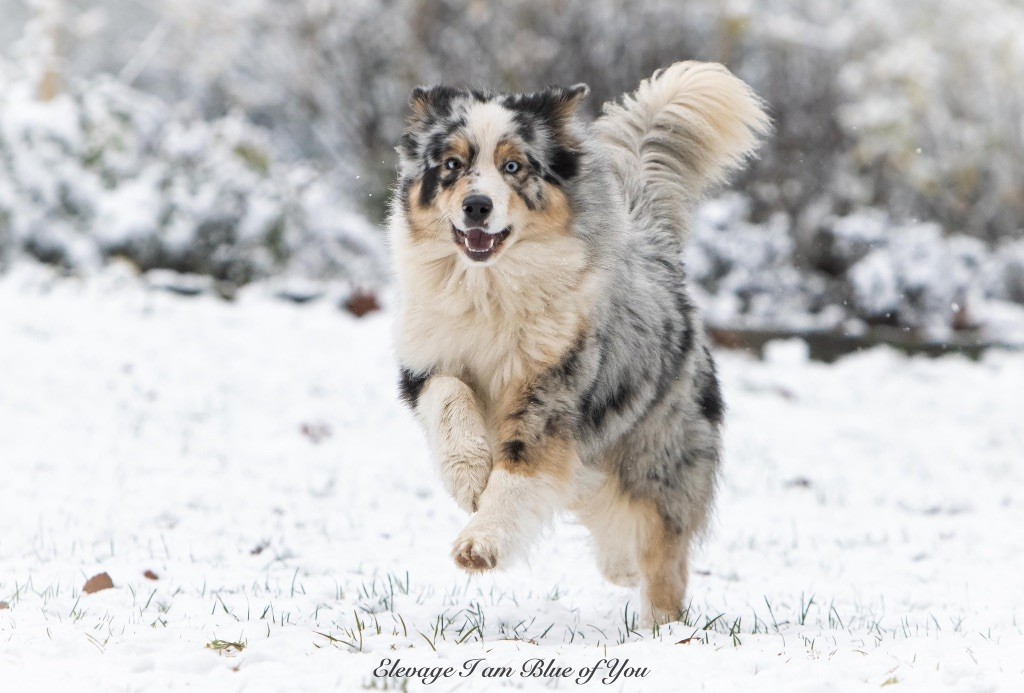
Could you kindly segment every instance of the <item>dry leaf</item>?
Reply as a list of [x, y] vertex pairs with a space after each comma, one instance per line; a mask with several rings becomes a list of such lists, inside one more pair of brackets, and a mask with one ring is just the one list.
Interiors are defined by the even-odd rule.
[[9, 609], [10, 609], [10, 606], [8, 602], [4, 601], [0, 601], [0, 610]]
[[362, 317], [369, 313], [380, 310], [380, 305], [375, 295], [369, 292], [355, 291], [344, 305], [346, 310], [357, 317]]
[[151, 570], [146, 569], [143, 574], [144, 577], [150, 580], [158, 580], [159, 576]]
[[318, 444], [332, 435], [332, 429], [327, 423], [303, 423], [299, 431], [312, 442]]
[[83, 587], [83, 591], [87, 594], [91, 594], [102, 590], [111, 588], [114, 586], [111, 578], [105, 571], [88, 579]]

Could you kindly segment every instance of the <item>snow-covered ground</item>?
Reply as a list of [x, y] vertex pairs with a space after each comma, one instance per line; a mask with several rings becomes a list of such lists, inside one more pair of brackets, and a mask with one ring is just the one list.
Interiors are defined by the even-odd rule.
[[[807, 362], [798, 343], [774, 344], [765, 363], [732, 353], [718, 354], [728, 403], [727, 458], [714, 529], [695, 558], [688, 619], [655, 632], [633, 630], [633, 593], [604, 583], [589, 559], [585, 532], [564, 520], [538, 546], [529, 563], [507, 573], [469, 579], [451, 564], [448, 545], [467, 519], [443, 493], [415, 423], [396, 398], [387, 313], [356, 320], [325, 301], [299, 306], [270, 299], [258, 288], [243, 291], [236, 303], [152, 291], [116, 268], [88, 282], [48, 279], [42, 269], [22, 268], [0, 279], [0, 601], [0, 687], [4, 690], [359, 690], [365, 688], [575, 690], [580, 669], [615, 657], [648, 674], [601, 684], [604, 668], [583, 688], [632, 691], [823, 690], [1023, 690], [1024, 654], [1024, 485], [1024, 354], [991, 353], [981, 361], [908, 359], [881, 348], [827, 366]], [[385, 657], [411, 665], [454, 666], [484, 658], [472, 675], [437, 680], [374, 678]], [[519, 669], [538, 657], [575, 670], [566, 678], [522, 678]], [[108, 572], [115, 588], [83, 595], [87, 578]], [[511, 666], [511, 677], [483, 678], [484, 667]]]

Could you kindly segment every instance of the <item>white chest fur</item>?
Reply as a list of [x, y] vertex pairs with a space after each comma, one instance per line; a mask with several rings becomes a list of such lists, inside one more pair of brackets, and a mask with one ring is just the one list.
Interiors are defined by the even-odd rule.
[[439, 371], [465, 379], [477, 392], [488, 409], [511, 383], [520, 382], [558, 362], [585, 324], [595, 285], [594, 274], [587, 271], [583, 254], [571, 239], [565, 239], [564, 253], [552, 253], [551, 243], [543, 248], [545, 257], [535, 257], [531, 247], [515, 247], [516, 257], [502, 258], [492, 267], [473, 267], [454, 255], [425, 263], [413, 257], [398, 258], [401, 301], [396, 324], [396, 350], [402, 364], [413, 369]]

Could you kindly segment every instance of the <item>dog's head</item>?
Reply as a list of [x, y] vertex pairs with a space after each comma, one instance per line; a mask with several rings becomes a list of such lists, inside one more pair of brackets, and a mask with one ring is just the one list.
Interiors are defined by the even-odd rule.
[[476, 266], [493, 264], [516, 243], [534, 242], [569, 233], [572, 215], [569, 191], [580, 167], [581, 143], [574, 117], [578, 104], [589, 90], [582, 84], [571, 87], [554, 87], [532, 94], [495, 94], [442, 86], [414, 89], [410, 102], [413, 113], [399, 147], [400, 175], [399, 199], [413, 244], [429, 244], [459, 256], [462, 260]]

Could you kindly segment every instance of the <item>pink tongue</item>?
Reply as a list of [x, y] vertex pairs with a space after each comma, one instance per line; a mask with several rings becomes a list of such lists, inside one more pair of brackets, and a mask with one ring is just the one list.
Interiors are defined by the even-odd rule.
[[480, 229], [474, 228], [466, 231], [466, 245], [470, 250], [479, 251], [491, 250], [494, 241], [493, 237], [485, 233]]

